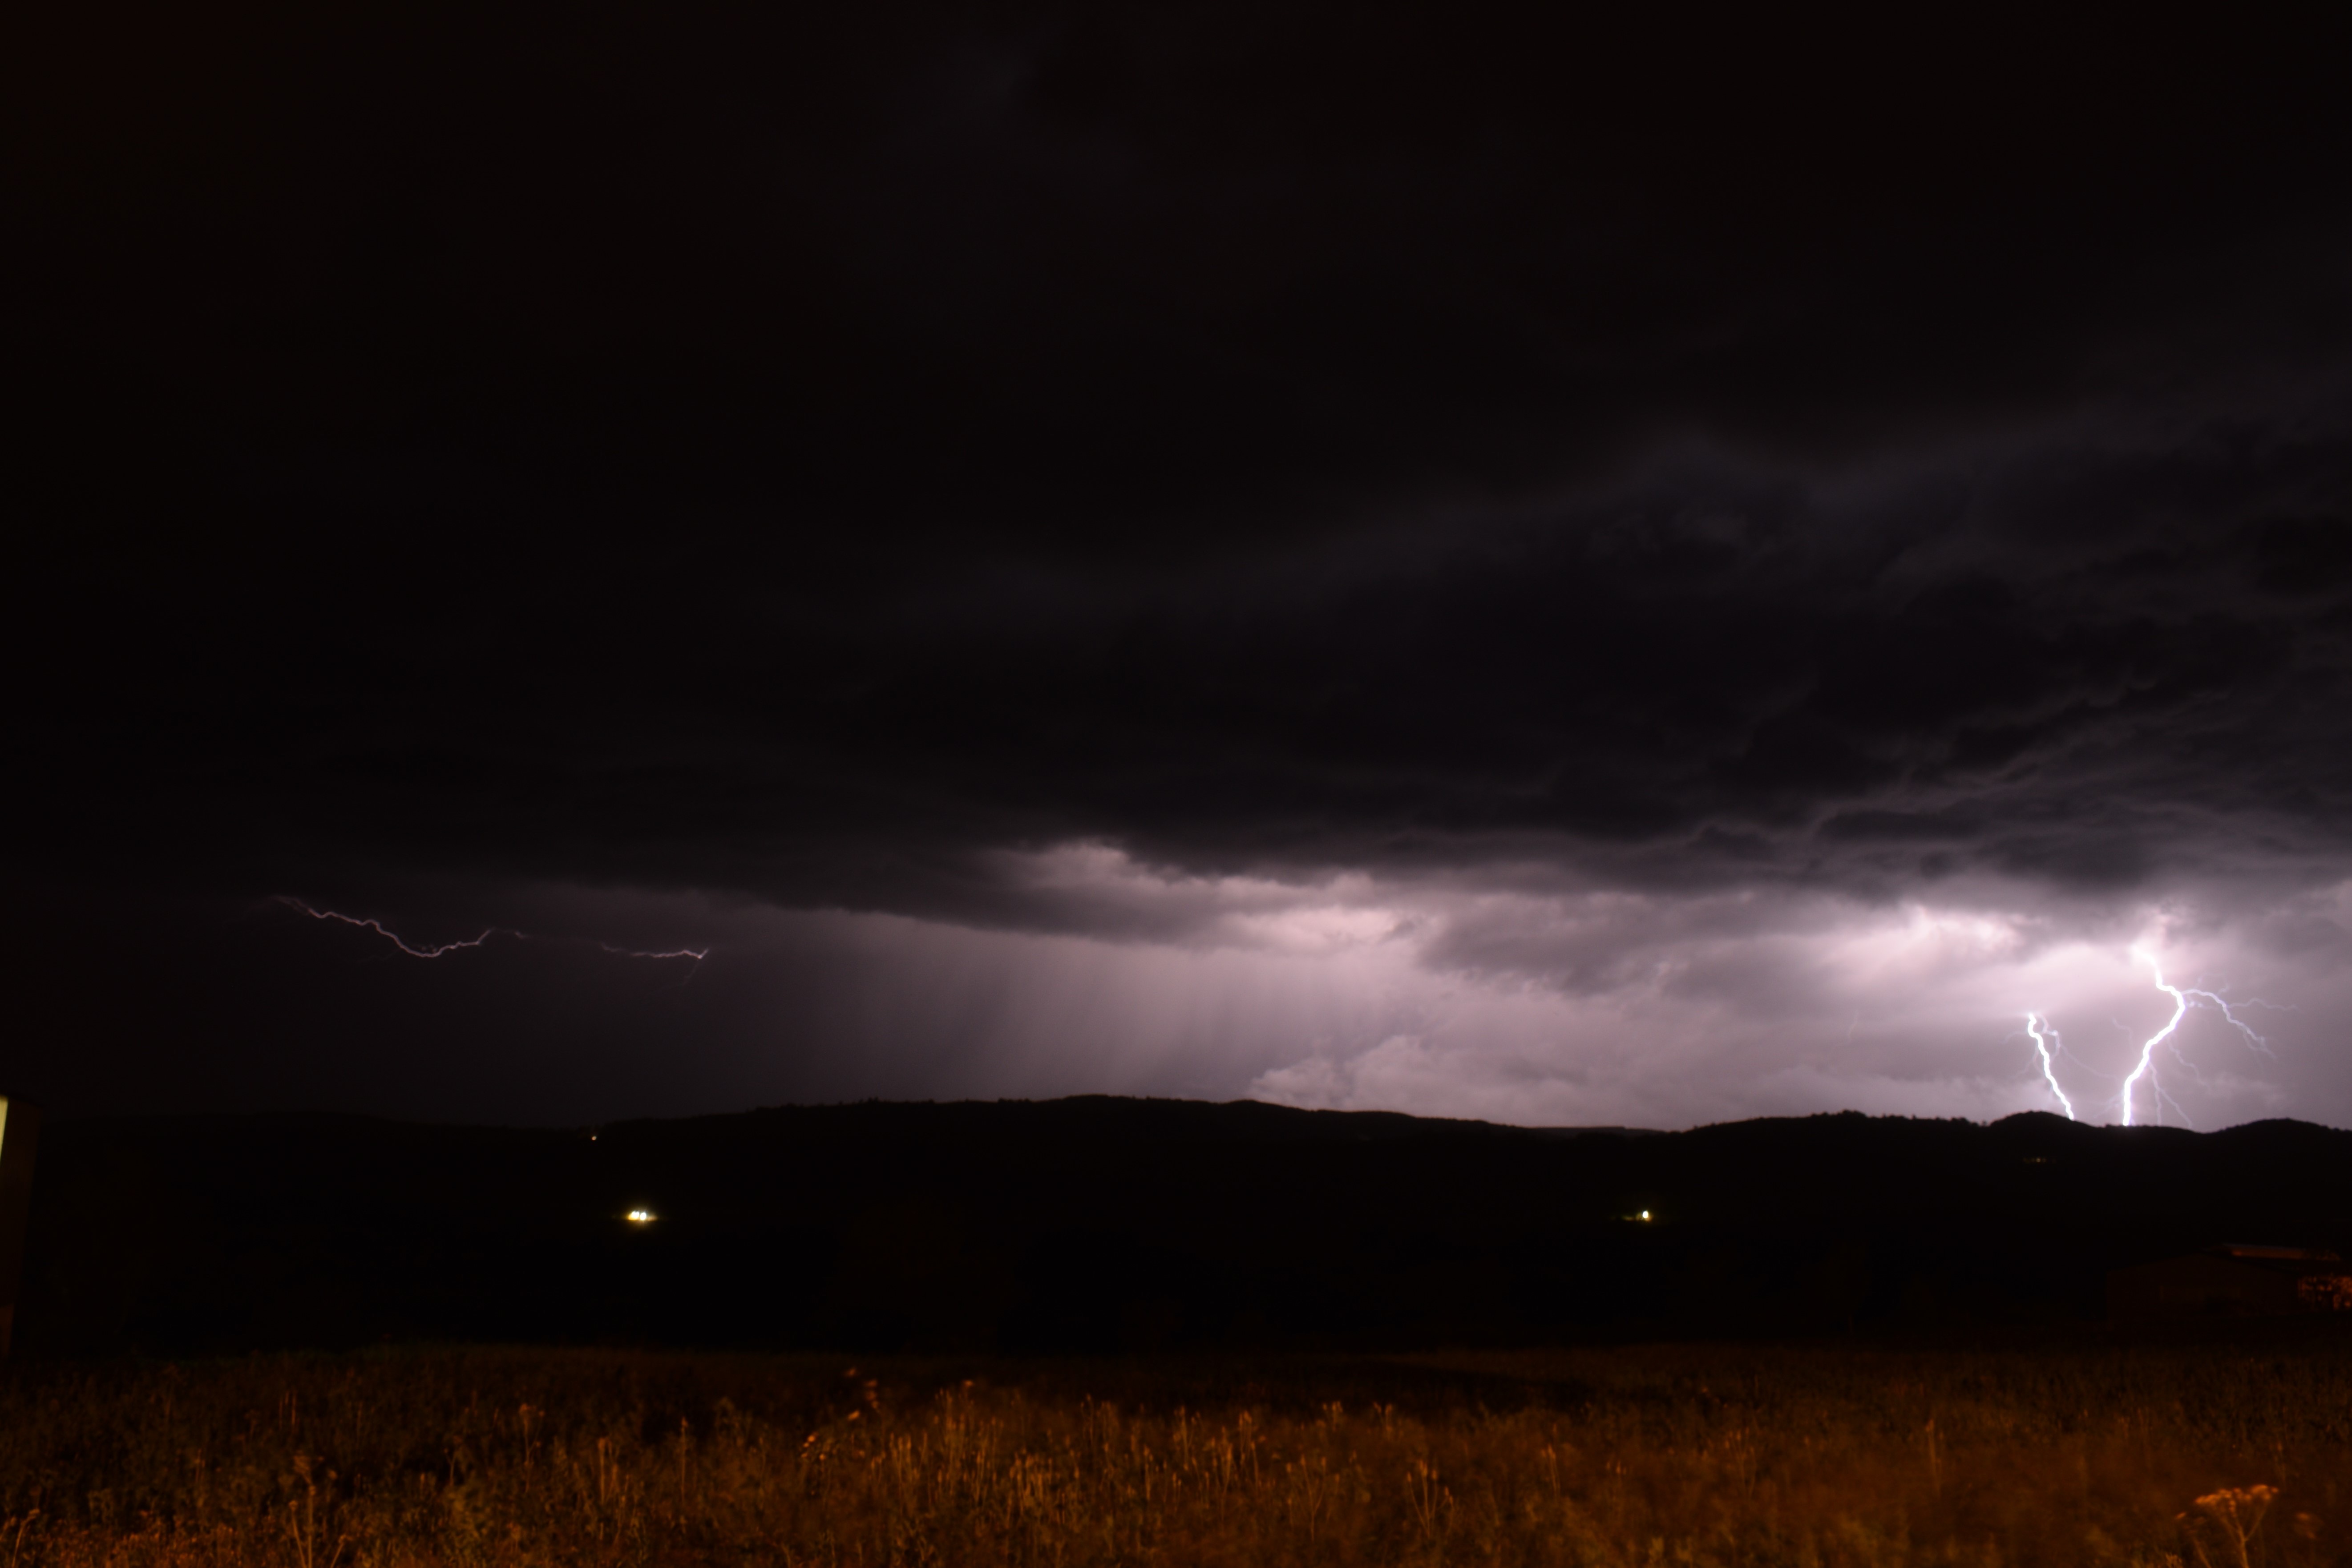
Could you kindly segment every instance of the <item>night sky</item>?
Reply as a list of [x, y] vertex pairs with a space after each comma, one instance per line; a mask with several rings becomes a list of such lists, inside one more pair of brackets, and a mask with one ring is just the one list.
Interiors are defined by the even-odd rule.
[[814, 1100], [1142, 1093], [1650, 1127], [1842, 1109], [1981, 1119], [2059, 1106], [2026, 1025], [2043, 1018], [2074, 1113], [2115, 1121], [2144, 1042], [2200, 986], [2133, 1091], [2132, 1120], [2211, 1128], [2278, 1114], [2352, 1126], [2352, 13], [1492, 6], [1292, 4], [835, 5], [33, 0], [0, 37], [0, 380], [10, 814], [0, 1085], [66, 1113], [293, 1108], [551, 1124]]

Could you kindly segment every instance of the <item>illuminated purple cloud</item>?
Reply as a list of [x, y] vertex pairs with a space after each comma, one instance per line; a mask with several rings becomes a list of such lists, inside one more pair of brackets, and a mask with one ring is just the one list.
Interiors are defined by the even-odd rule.
[[19, 829], [7, 847], [24, 1088], [73, 1107], [291, 1103], [541, 1121], [846, 1096], [1152, 1091], [1657, 1126], [1828, 1108], [2215, 1123], [2284, 1111], [2352, 1122], [2352, 110], [2333, 42], [2304, 22], [2137, 26], [2128, 70], [2102, 29], [1970, 30], [1874, 73], [1803, 22], [1429, 8], [1407, 26], [1270, 5], [1048, 11], [1013, 23], [903, 8], [747, 7], [581, 33], [551, 62], [542, 18], [508, 5], [310, 30], [234, 1], [221, 25], [129, 70], [103, 12], [65, 7], [26, 60], [25, 177], [0, 193], [11, 299], [37, 301], [0, 353], [11, 501], [33, 521], [5, 584]]

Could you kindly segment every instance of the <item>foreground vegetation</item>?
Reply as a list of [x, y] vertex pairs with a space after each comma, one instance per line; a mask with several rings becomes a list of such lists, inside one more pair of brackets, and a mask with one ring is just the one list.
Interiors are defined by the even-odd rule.
[[2352, 1561], [2352, 1353], [2312, 1345], [1936, 1352], [1664, 1348], [1402, 1360], [948, 1365], [567, 1351], [432, 1350], [196, 1363], [16, 1366], [0, 1382], [0, 1548], [8, 1568], [257, 1564], [257, 1568], [386, 1568], [407, 1564], [2158, 1564], [2278, 1568]]

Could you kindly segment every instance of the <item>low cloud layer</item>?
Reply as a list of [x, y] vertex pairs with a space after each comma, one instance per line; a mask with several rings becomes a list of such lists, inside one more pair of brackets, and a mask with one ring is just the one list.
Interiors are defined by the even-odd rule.
[[[2201, 989], [2132, 1094], [2132, 1121], [2210, 1128], [2277, 1114], [2352, 1122], [2341, 1041], [2352, 1025], [2352, 886], [2338, 882], [2259, 907], [2129, 899], [2053, 906], [2030, 885], [1940, 904], [1783, 889], [1496, 890], [1454, 876], [1415, 882], [1351, 874], [1303, 882], [1163, 874], [1098, 846], [1071, 846], [999, 870], [1011, 882], [1082, 900], [1109, 934], [955, 924], [897, 914], [781, 910], [761, 901], [532, 885], [506, 890], [412, 882], [382, 890], [412, 916], [383, 922], [408, 943], [267, 901], [69, 908], [16, 933], [10, 951], [55, 1009], [17, 1057], [68, 1108], [320, 1107], [490, 1121], [580, 1122], [797, 1100], [1146, 1093], [1465, 1116], [1531, 1124], [1669, 1126], [1836, 1108], [1979, 1119], [2044, 1109], [2102, 1123], [2125, 1120], [2124, 1084], [2176, 1006], [2157, 981]], [[2032, 1013], [2056, 1047], [2048, 1081], [2026, 1023]], [[481, 944], [416, 957], [477, 932], [497, 921]]]

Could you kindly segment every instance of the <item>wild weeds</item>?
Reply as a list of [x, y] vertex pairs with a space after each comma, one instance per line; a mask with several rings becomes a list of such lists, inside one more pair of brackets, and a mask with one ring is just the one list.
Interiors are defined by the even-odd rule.
[[[2184, 1513], [2179, 1516], [2198, 1560], [2206, 1568], [2234, 1564], [2234, 1568], [2252, 1568], [2251, 1548], [2270, 1507], [2277, 1495], [2277, 1489], [2265, 1484], [2244, 1488], [2225, 1488], [2194, 1500], [2198, 1515]], [[2212, 1554], [2206, 1549], [2209, 1529], [2217, 1547]]]
[[[427, 1351], [192, 1363], [14, 1368], [0, 1384], [0, 1542], [11, 1568], [533, 1568], [540, 1564], [1517, 1564], [1615, 1568], [1845, 1568], [2068, 1564], [2291, 1568], [2347, 1560], [2338, 1495], [2352, 1478], [2352, 1365], [2334, 1357], [1952, 1355], [1654, 1350], [1361, 1364], [1357, 1396], [1335, 1398], [1331, 1363], [1286, 1384], [1279, 1369], [1228, 1401], [1155, 1397], [1152, 1371], [1128, 1363], [999, 1369], [985, 1382], [913, 1363], [859, 1370], [806, 1361], [575, 1352]], [[2263, 1531], [2274, 1502], [2293, 1528]]]

